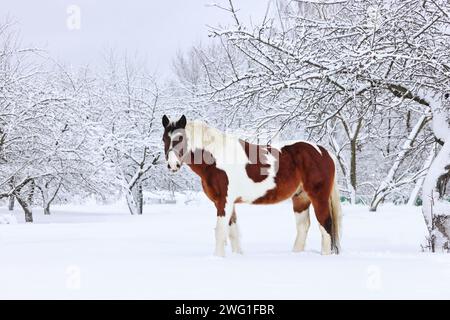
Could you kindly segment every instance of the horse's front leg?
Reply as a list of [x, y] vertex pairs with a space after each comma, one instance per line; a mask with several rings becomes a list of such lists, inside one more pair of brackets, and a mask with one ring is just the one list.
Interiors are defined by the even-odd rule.
[[215, 231], [216, 244], [215, 255], [221, 257], [225, 257], [225, 248], [229, 227], [229, 222], [233, 212], [234, 204], [226, 202], [223, 206], [218, 205], [217, 212], [217, 221]]
[[229, 221], [229, 237], [231, 245], [232, 251], [233, 253], [237, 253], [242, 254], [242, 251], [240, 243], [240, 234], [237, 223], [237, 218], [235, 210], [233, 207], [233, 211]]

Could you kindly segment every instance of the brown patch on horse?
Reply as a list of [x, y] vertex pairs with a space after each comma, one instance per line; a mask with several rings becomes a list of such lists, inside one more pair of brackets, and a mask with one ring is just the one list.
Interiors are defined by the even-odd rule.
[[[279, 202], [289, 198], [299, 191], [299, 187], [301, 186], [314, 207], [316, 216], [320, 224], [331, 234], [331, 216], [329, 204], [329, 200], [334, 181], [335, 167], [334, 161], [329, 154], [323, 147], [319, 146], [321, 153], [311, 144], [303, 142], [299, 142], [282, 147], [279, 157], [279, 168], [275, 178], [276, 187], [267, 191], [265, 195], [255, 200], [253, 203], [258, 204], [269, 204]], [[297, 200], [293, 197], [295, 207], [295, 201], [297, 201], [297, 210], [302, 209], [303, 205], [300, 200]]]
[[335, 170], [335, 165], [333, 160], [325, 148], [318, 146], [321, 152], [320, 154], [314, 147], [307, 143], [300, 142], [288, 147], [289, 151], [293, 155], [298, 166], [304, 191], [306, 192], [313, 205], [317, 219], [329, 234], [332, 235], [332, 220], [329, 201], [334, 182]]
[[[261, 182], [267, 178], [268, 174], [268, 170], [270, 169], [271, 165], [269, 162], [269, 153], [277, 159], [280, 152], [274, 148], [270, 146], [258, 145], [249, 143], [245, 140], [239, 139], [239, 141], [245, 152], [249, 162], [246, 166], [247, 175], [252, 181], [257, 182]], [[273, 164], [277, 166], [277, 163]]]
[[216, 162], [212, 154], [204, 150], [197, 149], [190, 153], [187, 163], [196, 174], [200, 176], [203, 189], [208, 198], [213, 201], [217, 209], [217, 216], [225, 216], [225, 206], [228, 189], [228, 183], [229, 183], [227, 175], [224, 171], [216, 167]]

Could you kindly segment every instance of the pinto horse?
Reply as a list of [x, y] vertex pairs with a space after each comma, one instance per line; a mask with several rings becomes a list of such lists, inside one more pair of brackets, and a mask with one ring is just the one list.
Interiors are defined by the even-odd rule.
[[217, 210], [217, 223], [215, 231], [216, 244], [215, 255], [225, 257], [225, 246], [228, 234], [233, 252], [242, 253], [240, 243], [235, 207], [235, 203], [272, 204], [291, 198], [296, 219], [297, 235], [293, 250], [297, 252], [304, 250], [307, 233], [310, 225], [309, 208], [312, 203], [322, 236], [321, 254], [339, 253], [339, 238], [341, 210], [338, 188], [336, 182], [335, 163], [329, 152], [321, 146], [301, 141], [293, 142], [278, 146], [255, 145], [218, 130], [201, 121], [187, 121], [184, 115], [178, 121], [172, 121], [164, 114], [162, 121], [164, 128], [163, 138], [168, 169], [176, 173], [185, 162], [200, 178], [203, 189], [209, 199], [214, 203]]

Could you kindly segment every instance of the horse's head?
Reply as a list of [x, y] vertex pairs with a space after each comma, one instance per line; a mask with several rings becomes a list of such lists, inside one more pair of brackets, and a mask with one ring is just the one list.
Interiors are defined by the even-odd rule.
[[173, 172], [177, 171], [181, 168], [187, 147], [187, 142], [185, 129], [186, 125], [186, 118], [183, 114], [178, 121], [170, 121], [168, 117], [165, 114], [162, 119], [162, 123], [164, 127], [163, 141], [164, 143], [165, 156], [168, 164], [168, 168]]

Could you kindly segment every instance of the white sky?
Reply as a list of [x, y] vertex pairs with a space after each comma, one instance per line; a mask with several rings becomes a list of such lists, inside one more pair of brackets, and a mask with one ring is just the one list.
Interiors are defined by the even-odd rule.
[[[159, 73], [171, 72], [171, 62], [177, 50], [187, 49], [192, 45], [200, 42], [204, 43], [208, 41], [208, 25], [216, 26], [219, 24], [226, 25], [231, 21], [229, 15], [221, 10], [206, 5], [213, 2], [227, 4], [227, 0], [61, 0], [2, 0], [3, 19], [7, 16], [18, 22], [23, 46], [33, 45], [47, 50], [51, 56], [68, 65], [92, 65], [99, 62], [104, 52], [113, 49], [120, 53], [135, 54], [145, 58], [150, 68]], [[255, 23], [263, 18], [269, 0], [234, 0], [235, 7], [240, 9], [239, 16], [248, 22], [250, 15]], [[80, 30], [71, 30], [66, 26], [70, 14], [66, 12], [70, 5], [76, 5], [80, 10]]]

